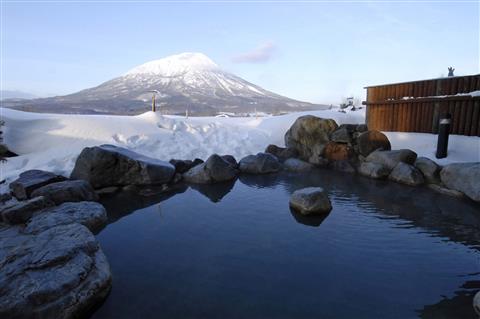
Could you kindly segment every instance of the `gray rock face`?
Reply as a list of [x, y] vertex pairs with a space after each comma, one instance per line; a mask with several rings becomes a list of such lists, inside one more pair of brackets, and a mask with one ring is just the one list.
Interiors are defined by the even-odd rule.
[[303, 172], [308, 171], [314, 168], [315, 167], [311, 164], [306, 162], [299, 159], [293, 158], [288, 158], [283, 164], [283, 168], [288, 171], [297, 172]]
[[470, 198], [475, 201], [480, 201], [480, 162], [473, 163], [459, 163], [451, 164], [444, 166], [440, 173], [441, 180], [444, 185], [451, 189], [459, 191], [463, 193]]
[[88, 147], [84, 149], [78, 157], [71, 175], [71, 179], [82, 179], [88, 181], [95, 189], [110, 186], [139, 185], [164, 184], [169, 182], [175, 173], [175, 167], [169, 163], [144, 156], [129, 150], [111, 145], [102, 145], [95, 147]]
[[172, 159], [168, 162], [171, 164], [175, 167], [176, 172], [182, 174], [186, 172], [193, 167], [202, 163], [203, 163], [203, 160], [197, 158], [197, 159], [193, 160], [195, 161], [187, 160]]
[[0, 254], [1, 258], [0, 279], [1, 294], [0, 303], [0, 318], [77, 318], [93, 307], [107, 296], [111, 286], [111, 275], [108, 263], [93, 235], [86, 227], [77, 223], [56, 226], [35, 234], [25, 232], [22, 226], [0, 226]]
[[49, 184], [39, 188], [32, 192], [32, 196], [43, 196], [53, 201], [57, 205], [66, 202], [94, 201], [98, 200], [98, 197], [94, 190], [87, 181], [83, 180], [70, 180]]
[[24, 201], [15, 203], [2, 207], [0, 210], [1, 221], [8, 224], [17, 224], [24, 223], [29, 220], [35, 211], [48, 207], [55, 205], [52, 201], [42, 196], [40, 196]]
[[107, 223], [107, 216], [105, 208], [101, 204], [94, 202], [84, 201], [71, 203], [73, 202], [64, 203], [58, 206], [44, 209], [35, 213], [26, 225], [25, 232], [34, 234], [44, 231], [55, 226], [76, 223], [84, 225], [92, 232], [96, 232], [103, 228]]
[[265, 153], [259, 153], [256, 155], [249, 155], [240, 160], [239, 164], [239, 168], [242, 173], [255, 174], [264, 174], [277, 172], [280, 170], [281, 166], [277, 158], [271, 154]]
[[344, 143], [346, 144], [351, 143], [351, 136], [347, 126], [341, 126], [341, 127], [332, 133], [330, 137], [331, 141], [338, 143]]
[[318, 187], [310, 187], [295, 191], [290, 198], [290, 207], [304, 215], [315, 214], [325, 214], [330, 212], [332, 208], [331, 203], [326, 193], [322, 188]]
[[343, 172], [346, 173], [355, 173], [356, 171], [355, 167], [347, 160], [336, 160], [338, 161], [333, 161], [330, 165], [331, 168], [337, 171]]
[[382, 179], [387, 178], [391, 171], [391, 169], [387, 168], [385, 165], [377, 163], [369, 162], [363, 162], [358, 168], [358, 172], [362, 175], [372, 178], [377, 179]]
[[217, 154], [213, 154], [203, 163], [192, 168], [183, 175], [183, 177], [187, 182], [200, 184], [221, 182], [231, 180], [237, 176], [238, 172], [230, 163], [226, 161]]
[[367, 156], [374, 151], [378, 149], [385, 150], [391, 150], [391, 145], [388, 139], [384, 134], [379, 131], [374, 130], [370, 130], [359, 135], [357, 139], [358, 151], [362, 156]]
[[428, 158], [424, 157], [420, 157], [416, 159], [415, 163], [415, 167], [421, 171], [425, 178], [428, 183], [438, 183], [440, 179], [439, 177], [440, 167], [439, 165], [438, 165], [432, 160]]
[[235, 158], [231, 155], [224, 155], [220, 157], [222, 158], [222, 159], [227, 162], [234, 168], [238, 168], [238, 164]]
[[449, 196], [460, 198], [465, 197], [465, 196], [462, 192], [444, 187], [438, 184], [428, 184], [428, 188], [429, 188], [439, 193]]
[[322, 156], [325, 145], [330, 141], [329, 137], [331, 133], [335, 131], [338, 127], [335, 121], [331, 119], [324, 119], [309, 115], [299, 117], [285, 134], [285, 146], [296, 149], [299, 153], [301, 159], [307, 160], [313, 156], [316, 158]]
[[277, 157], [280, 161], [284, 161], [290, 158], [294, 158], [298, 157], [299, 154], [297, 150], [293, 148], [284, 148], [271, 144], [265, 149], [265, 153], [268, 153], [273, 155]]
[[411, 165], [401, 162], [399, 162], [392, 171], [389, 176], [389, 179], [396, 182], [405, 184], [413, 186], [422, 185], [425, 181], [423, 175], [420, 171]]
[[406, 149], [400, 149], [402, 150], [384, 151], [375, 151], [366, 157], [365, 161], [377, 163], [385, 165], [387, 168], [392, 169], [399, 163], [402, 162], [408, 164], [413, 165], [417, 157], [416, 153], [410, 150]]
[[22, 172], [19, 176], [19, 178], [12, 182], [9, 186], [12, 193], [17, 199], [22, 200], [26, 199], [31, 197], [31, 193], [36, 189], [51, 183], [58, 182], [66, 180], [66, 177], [61, 176], [50, 172], [39, 170], [27, 170], [29, 171]]

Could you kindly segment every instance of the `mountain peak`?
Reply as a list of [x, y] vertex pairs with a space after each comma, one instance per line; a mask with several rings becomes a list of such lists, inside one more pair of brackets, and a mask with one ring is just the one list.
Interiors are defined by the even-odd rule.
[[203, 53], [188, 52], [178, 54], [169, 56], [161, 59], [148, 62], [138, 66], [129, 71], [124, 75], [150, 74], [164, 76], [171, 76], [190, 71], [205, 70], [217, 69], [219, 67], [214, 62]]

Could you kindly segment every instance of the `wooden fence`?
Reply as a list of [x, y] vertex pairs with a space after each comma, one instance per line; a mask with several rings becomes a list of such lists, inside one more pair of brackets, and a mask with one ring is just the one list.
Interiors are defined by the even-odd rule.
[[431, 133], [437, 133], [439, 119], [442, 114], [450, 113], [452, 117], [451, 134], [480, 136], [480, 96], [472, 96], [465, 93], [480, 91], [480, 74], [475, 75], [451, 77], [367, 87], [367, 100], [362, 103], [367, 106], [366, 118], [369, 128], [385, 131], [420, 132]]

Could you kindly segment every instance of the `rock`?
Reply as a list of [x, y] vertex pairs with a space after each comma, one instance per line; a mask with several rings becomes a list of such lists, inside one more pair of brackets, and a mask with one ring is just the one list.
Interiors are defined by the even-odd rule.
[[309, 164], [310, 163], [318, 167], [327, 167], [329, 163], [329, 161], [321, 156], [313, 155], [308, 159]]
[[220, 157], [222, 158], [222, 159], [227, 162], [234, 168], [238, 168], [238, 164], [235, 158], [231, 155], [224, 155]]
[[406, 184], [412, 186], [422, 185], [425, 181], [422, 173], [417, 169], [411, 165], [401, 162], [399, 162], [394, 168], [390, 174], [389, 179], [396, 182]]
[[357, 139], [358, 151], [362, 156], [367, 156], [374, 151], [379, 149], [386, 151], [391, 150], [391, 145], [388, 139], [384, 134], [379, 131], [374, 130], [370, 130], [359, 135]]
[[29, 171], [22, 172], [19, 176], [19, 178], [12, 182], [9, 186], [12, 193], [17, 199], [22, 200], [26, 199], [31, 197], [31, 193], [36, 189], [51, 183], [58, 182], [66, 180], [66, 177], [61, 176], [50, 172], [39, 170], [27, 170]]
[[354, 173], [357, 171], [356, 170], [352, 164], [347, 160], [338, 160], [330, 163], [331, 168], [337, 171], [348, 173]]
[[53, 207], [44, 209], [35, 213], [26, 224], [25, 231], [29, 233], [39, 233], [56, 226], [61, 225], [65, 225], [74, 223], [78, 223], [83, 225], [93, 232], [97, 232], [107, 225], [107, 214], [105, 209], [101, 204], [94, 202], [84, 201], [82, 202], [69, 202]]
[[466, 196], [475, 201], [480, 201], [480, 162], [476, 162], [474, 163], [457, 163], [451, 164], [444, 166], [440, 173], [441, 180], [444, 185], [449, 188], [455, 190], [459, 191], [465, 194]]
[[259, 153], [256, 155], [249, 155], [240, 160], [239, 164], [239, 168], [242, 173], [257, 174], [263, 174], [277, 172], [279, 171], [281, 167], [279, 162], [277, 158], [271, 154], [265, 153]]
[[362, 175], [372, 178], [377, 179], [382, 179], [387, 178], [391, 171], [391, 169], [387, 168], [385, 165], [377, 163], [369, 162], [362, 162], [358, 168], [358, 172]]
[[283, 164], [283, 168], [288, 171], [297, 172], [301, 172], [308, 171], [314, 168], [315, 167], [311, 164], [302, 160], [294, 158], [288, 158]]
[[330, 161], [334, 161], [347, 160], [353, 157], [354, 154], [352, 149], [349, 145], [345, 144], [338, 143], [332, 142], [330, 142], [326, 144], [324, 151], [324, 158], [325, 158]]
[[3, 203], [8, 201], [12, 199], [12, 195], [9, 193], [1, 193], [0, 196], [0, 203]]
[[66, 202], [91, 201], [98, 201], [98, 196], [88, 182], [84, 180], [69, 180], [67, 181], [60, 182], [49, 184], [39, 188], [32, 192], [32, 196], [43, 196], [53, 201], [57, 205]]
[[350, 134], [354, 133], [356, 130], [358, 125], [356, 124], [342, 124], [338, 127], [337, 131], [343, 129], [344, 129]]
[[100, 196], [113, 194], [120, 190], [120, 187], [114, 186], [109, 186], [111, 187], [107, 187], [100, 189], [96, 190], [95, 193]]
[[330, 137], [331, 141], [338, 143], [344, 143], [346, 144], [351, 143], [351, 138], [350, 133], [347, 126], [340, 126], [339, 128], [332, 133]]
[[338, 127], [335, 121], [331, 119], [326, 119], [320, 118], [310, 115], [306, 115], [298, 118], [286, 133], [285, 136], [285, 146], [296, 149], [299, 153], [301, 159], [308, 160], [313, 156], [316, 158], [323, 155], [323, 151], [326, 144], [330, 141], [329, 137], [331, 133], [335, 131]]
[[480, 317], [480, 291], [474, 295], [473, 301], [473, 305], [475, 313]]
[[330, 212], [332, 208], [331, 203], [326, 193], [322, 188], [318, 187], [310, 187], [295, 191], [290, 198], [290, 207], [304, 215], [315, 214], [325, 214]]
[[0, 253], [2, 264], [0, 271], [0, 285], [1, 289], [0, 308], [0, 318], [78, 318], [84, 316], [103, 300], [108, 294], [111, 287], [111, 275], [109, 265], [93, 234], [84, 226], [77, 223], [63, 225], [59, 225], [34, 234], [26, 232], [22, 226], [0, 227]]
[[368, 131], [368, 127], [367, 124], [358, 124], [356, 127], [355, 131], [357, 132], [361, 132], [360, 133]]
[[176, 173], [173, 178], [171, 182], [171, 184], [175, 184], [180, 182], [183, 179], [182, 174], [178, 173]]
[[386, 151], [375, 151], [368, 155], [365, 159], [365, 161], [370, 162], [379, 163], [385, 165], [387, 168], [392, 169], [399, 163], [402, 162], [411, 165], [413, 165], [416, 159], [417, 155], [416, 153], [410, 150], [406, 149], [400, 149], [402, 150]]
[[442, 185], [434, 184], [428, 184], [428, 187], [433, 190], [439, 193], [449, 196], [460, 198], [464, 197], [465, 195], [461, 192], [451, 189], [446, 188], [441, 186]]
[[100, 146], [84, 148], [78, 157], [71, 175], [72, 179], [82, 179], [87, 181], [96, 189], [109, 186], [140, 185], [162, 184], [167, 183], [172, 179], [175, 172], [175, 168], [172, 164], [159, 160], [150, 158], [139, 154], [124, 148], [117, 147], [112, 145], [102, 145]]
[[189, 170], [193, 166], [193, 162], [190, 160], [186, 160], [172, 159], [168, 162], [171, 164], [175, 167], [176, 172], [182, 174]]
[[284, 148], [271, 144], [265, 149], [265, 153], [268, 153], [273, 155], [277, 157], [280, 161], [284, 161], [290, 158], [296, 158], [300, 155], [299, 154], [297, 150], [293, 148]]
[[2, 208], [0, 212], [2, 221], [12, 225], [17, 224], [24, 223], [30, 219], [34, 212], [54, 205], [52, 201], [42, 196], [38, 196], [25, 201], [14, 203]]
[[425, 178], [428, 183], [437, 183], [440, 181], [439, 174], [440, 170], [440, 166], [438, 165], [432, 160], [428, 158], [424, 157], [420, 157], [415, 160], [414, 166], [421, 171]]
[[213, 183], [231, 180], [237, 176], [238, 172], [231, 164], [223, 159], [217, 154], [213, 154], [203, 163], [192, 168], [183, 175], [186, 182], [203, 184], [206, 183]]
[[194, 167], [203, 163], [205, 162], [201, 159], [197, 158], [195, 158], [192, 163], [192, 167]]

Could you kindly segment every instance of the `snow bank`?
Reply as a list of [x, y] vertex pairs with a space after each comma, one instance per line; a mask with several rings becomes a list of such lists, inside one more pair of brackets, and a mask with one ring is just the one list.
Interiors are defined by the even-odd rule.
[[[197, 157], [205, 159], [213, 153], [233, 155], [237, 158], [263, 151], [268, 144], [284, 145], [283, 137], [286, 131], [299, 116], [307, 114], [334, 119], [340, 124], [347, 123], [364, 123], [364, 110], [344, 113], [333, 110], [293, 113], [281, 116], [256, 118], [226, 118], [204, 117], [186, 118], [175, 116], [163, 116], [150, 112], [137, 116], [77, 115], [43, 114], [22, 112], [3, 108], [3, 118], [6, 122], [5, 141], [11, 150], [20, 155], [1, 165], [0, 178], [11, 180], [24, 170], [33, 169], [44, 169], [60, 174], [69, 175], [74, 165], [76, 157], [84, 147], [105, 144], [110, 144], [125, 147], [144, 155], [167, 161], [172, 158], [191, 159]], [[431, 134], [387, 133], [394, 148], [411, 148], [421, 155], [433, 158], [436, 141], [436, 136]], [[479, 138], [475, 137], [451, 136], [448, 159], [439, 162], [444, 163], [452, 161], [480, 161]]]

